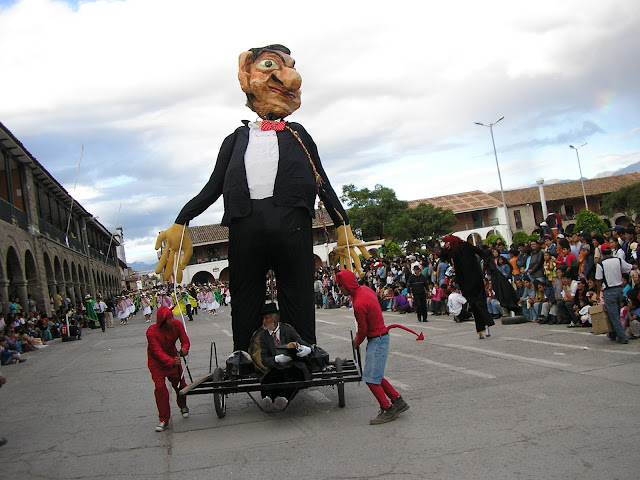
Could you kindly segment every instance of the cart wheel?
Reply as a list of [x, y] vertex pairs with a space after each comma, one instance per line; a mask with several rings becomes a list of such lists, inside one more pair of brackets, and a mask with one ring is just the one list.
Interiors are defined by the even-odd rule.
[[[226, 395], [224, 394], [214, 393], [214, 405], [216, 413], [219, 418], [223, 418], [226, 414]], [[218, 382], [223, 380], [223, 371], [220, 367], [216, 367], [213, 373], [212, 381]]]
[[[339, 407], [341, 408], [345, 407], [345, 399], [344, 386], [344, 382], [340, 381], [337, 385], [338, 398], [339, 402]], [[343, 361], [340, 357], [336, 357], [335, 362], [336, 373], [342, 373], [343, 369]]]

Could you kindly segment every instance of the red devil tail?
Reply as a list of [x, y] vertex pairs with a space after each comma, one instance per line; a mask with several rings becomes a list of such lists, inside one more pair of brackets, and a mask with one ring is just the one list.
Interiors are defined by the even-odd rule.
[[394, 328], [400, 328], [416, 335], [416, 341], [422, 341], [424, 340], [424, 336], [422, 332], [419, 334], [405, 326], [397, 324], [388, 325], [387, 332], [391, 329]]

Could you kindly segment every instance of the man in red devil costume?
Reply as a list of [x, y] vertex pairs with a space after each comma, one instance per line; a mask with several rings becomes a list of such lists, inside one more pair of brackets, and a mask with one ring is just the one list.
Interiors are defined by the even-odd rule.
[[449, 235], [443, 238], [445, 253], [447, 253], [454, 262], [456, 281], [468, 303], [475, 319], [476, 329], [480, 339], [484, 339], [485, 335], [490, 336], [489, 327], [495, 324], [487, 308], [483, 273], [478, 259], [486, 259], [487, 255], [480, 249], [453, 235]]
[[[186, 397], [177, 393], [186, 386], [181, 367], [181, 356], [187, 356], [190, 346], [190, 342], [183, 325], [179, 320], [174, 319], [172, 311], [168, 307], [161, 306], [157, 312], [156, 324], [150, 326], [146, 333], [148, 344], [148, 365], [155, 388], [155, 397], [158, 410], [160, 423], [156, 428], [157, 433], [167, 429], [171, 415], [169, 400], [169, 392], [167, 388], [165, 379], [169, 380], [177, 395], [177, 403], [184, 418], [188, 418], [189, 412], [186, 401]], [[179, 354], [176, 346], [176, 341], [180, 340], [180, 349]]]
[[[177, 262], [176, 281], [181, 282], [183, 269], [188, 263], [192, 253], [192, 245], [186, 225], [210, 206], [222, 195], [224, 199], [224, 214], [221, 224], [229, 227], [229, 266], [234, 350], [248, 350], [252, 334], [261, 324], [260, 310], [265, 302], [265, 276], [269, 269], [274, 269], [278, 287], [278, 300], [282, 321], [293, 326], [308, 344], [316, 344], [313, 278], [314, 268], [312, 223], [316, 195], [321, 199], [337, 230], [338, 246], [349, 246], [349, 252], [341, 251], [342, 258], [349, 257], [357, 269], [361, 269], [358, 252], [368, 259], [370, 253], [354, 239], [348, 218], [322, 167], [316, 145], [302, 125], [282, 120], [300, 108], [302, 79], [288, 48], [277, 44], [248, 50], [240, 55], [238, 77], [242, 91], [246, 94], [247, 106], [259, 116], [261, 121], [245, 122], [223, 141], [213, 173], [201, 192], [184, 206], [172, 227], [160, 233], [156, 243], [156, 250], [167, 241], [155, 272], [164, 271], [165, 280], [170, 278]], [[179, 259], [182, 250], [185, 256]]]
[[380, 305], [376, 295], [370, 288], [360, 286], [353, 272], [346, 270], [342, 270], [336, 274], [336, 282], [343, 293], [351, 296], [354, 314], [358, 327], [356, 337], [353, 341], [353, 346], [357, 348], [366, 338], [367, 342], [365, 367], [362, 378], [380, 404], [380, 413], [368, 423], [373, 425], [385, 423], [395, 420], [400, 414], [409, 409], [409, 405], [404, 401], [400, 395], [384, 377], [384, 371], [388, 354], [389, 340], [388, 330], [385, 325]]

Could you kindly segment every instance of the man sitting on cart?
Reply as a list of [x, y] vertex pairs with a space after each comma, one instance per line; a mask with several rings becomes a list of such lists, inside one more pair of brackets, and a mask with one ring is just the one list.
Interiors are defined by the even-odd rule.
[[[263, 305], [261, 312], [263, 326], [254, 333], [250, 345], [249, 352], [257, 370], [263, 373], [259, 377], [261, 384], [267, 384], [302, 381], [311, 379], [311, 375], [303, 358], [309, 355], [312, 351], [311, 347], [304, 342], [294, 328], [290, 325], [279, 322], [279, 311], [277, 305], [273, 302]], [[271, 413], [283, 410], [296, 393], [298, 389], [294, 387], [267, 389], [262, 391], [262, 398], [261, 407], [263, 411]]]

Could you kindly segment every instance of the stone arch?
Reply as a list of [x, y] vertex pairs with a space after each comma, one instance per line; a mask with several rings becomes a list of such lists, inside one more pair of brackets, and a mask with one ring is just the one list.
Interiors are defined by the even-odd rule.
[[56, 283], [55, 276], [51, 260], [48, 253], [44, 252], [43, 256], [48, 293], [49, 298], [54, 298], [56, 293]]
[[82, 298], [82, 293], [80, 283], [80, 279], [78, 273], [78, 269], [75, 262], [71, 261], [71, 276], [74, 286], [74, 290], [76, 302]]
[[625, 227], [625, 228], [631, 225], [631, 219], [624, 215], [618, 216], [620, 217], [615, 218], [615, 225], [619, 225]]
[[62, 265], [63, 269], [63, 273], [65, 281], [65, 296], [73, 300], [75, 298], [74, 283], [73, 283], [70, 269], [68, 260], [64, 258]]
[[215, 282], [215, 278], [213, 274], [212, 273], [205, 270], [203, 270], [198, 272], [192, 277], [191, 282], [195, 284], [206, 284]]
[[7, 251], [5, 264], [8, 283], [8, 292], [9, 298], [12, 302], [17, 297], [24, 310], [26, 310], [27, 298], [26, 281], [23, 268], [21, 264], [20, 257], [13, 246], [10, 246]]
[[370, 254], [372, 258], [378, 258], [379, 252], [377, 248], [372, 248], [368, 249], [368, 251]]
[[564, 227], [565, 231], [565, 234], [572, 234], [575, 228], [575, 222], [573, 223], [568, 224]]
[[[483, 243], [483, 239], [482, 238], [478, 233], [474, 232], [470, 234], [469, 234], [466, 240], [469, 243], [473, 245], [479, 245]], [[490, 232], [488, 232], [487, 237], [487, 239], [489, 235], [493, 233], [491, 230]]]
[[316, 269], [317, 268], [322, 268], [323, 266], [323, 262], [321, 258], [318, 255], [314, 254], [314, 260]]
[[27, 283], [27, 296], [31, 296], [36, 303], [37, 307], [36, 309], [40, 311], [44, 311], [44, 300], [42, 297], [42, 291], [40, 283], [40, 279], [35, 260], [31, 251], [27, 249], [25, 252], [24, 266], [25, 264], [25, 276]]
[[218, 280], [224, 282], [229, 282], [229, 269], [230, 268], [226, 267], [220, 272]]

